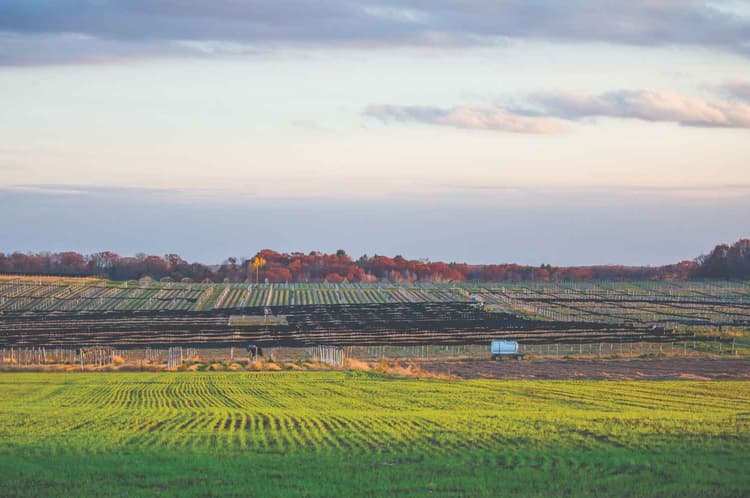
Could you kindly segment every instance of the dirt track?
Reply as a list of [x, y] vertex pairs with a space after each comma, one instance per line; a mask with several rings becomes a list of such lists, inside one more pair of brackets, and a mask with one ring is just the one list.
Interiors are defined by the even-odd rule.
[[531, 379], [600, 379], [623, 380], [631, 379], [668, 380], [688, 380], [731, 379], [750, 380], [750, 359], [665, 358], [659, 359], [606, 360], [526, 360], [522, 361], [512, 360], [495, 361], [482, 359], [473, 360], [431, 361], [420, 362], [419, 367], [426, 372], [444, 374], [464, 378]]

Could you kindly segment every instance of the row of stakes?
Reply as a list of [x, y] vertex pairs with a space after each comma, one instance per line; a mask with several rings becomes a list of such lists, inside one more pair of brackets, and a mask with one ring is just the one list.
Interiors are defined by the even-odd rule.
[[[82, 370], [88, 366], [102, 367], [111, 365], [115, 363], [115, 358], [119, 356], [126, 356], [125, 352], [119, 351], [112, 347], [101, 346], [85, 348], [46, 348], [42, 347], [20, 348], [0, 348], [0, 369], [22, 366], [40, 366], [50, 364], [60, 364], [79, 365]], [[321, 345], [307, 348], [308, 355], [318, 359], [321, 363], [337, 366], [343, 366], [346, 355], [343, 347], [337, 346], [327, 346]], [[166, 350], [166, 358], [167, 368], [172, 369], [176, 368], [197, 355], [197, 350], [193, 348], [171, 347]], [[262, 349], [251, 345], [247, 350], [249, 361], [254, 362], [263, 359], [273, 362], [273, 348]], [[158, 362], [162, 360], [165, 350], [147, 348], [143, 352], [142, 360], [150, 362]], [[235, 354], [235, 348], [232, 347], [230, 357], [233, 361]]]
[[101, 367], [113, 364], [118, 351], [111, 347], [97, 347], [70, 349], [36, 347], [28, 348], [12, 348], [3, 348], [0, 352], [0, 368], [19, 366], [33, 366], [51, 364], [77, 364], [83, 369], [87, 366], [94, 366]]

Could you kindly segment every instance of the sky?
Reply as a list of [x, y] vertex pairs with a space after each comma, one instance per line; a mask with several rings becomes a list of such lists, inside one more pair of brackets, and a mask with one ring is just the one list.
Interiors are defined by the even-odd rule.
[[750, 7], [747, 1], [637, 0], [383, 0], [291, 0], [148, 0], [0, 0], [0, 251], [114, 250], [123, 254], [176, 252], [192, 260], [216, 264], [228, 256], [248, 256], [263, 248], [298, 251], [345, 249], [354, 256], [365, 253], [479, 263], [659, 265], [697, 257], [719, 243], [750, 236]]

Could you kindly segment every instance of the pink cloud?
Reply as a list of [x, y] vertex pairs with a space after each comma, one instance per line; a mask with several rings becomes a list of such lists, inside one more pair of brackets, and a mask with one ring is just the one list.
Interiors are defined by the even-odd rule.
[[559, 121], [544, 117], [535, 117], [514, 113], [499, 107], [461, 107], [445, 108], [421, 106], [375, 105], [367, 108], [364, 114], [385, 121], [417, 122], [435, 125], [448, 126], [461, 129], [502, 131], [514, 133], [535, 134], [548, 134], [562, 132], [565, 128]]
[[679, 94], [674, 92], [645, 89], [610, 92], [598, 95], [576, 94], [558, 92], [535, 95], [534, 100], [543, 108], [545, 116], [554, 116], [566, 119], [573, 119], [587, 117], [613, 117], [638, 119], [654, 122], [672, 122], [687, 126], [723, 127], [732, 128], [750, 128], [750, 105], [739, 102], [711, 101]]

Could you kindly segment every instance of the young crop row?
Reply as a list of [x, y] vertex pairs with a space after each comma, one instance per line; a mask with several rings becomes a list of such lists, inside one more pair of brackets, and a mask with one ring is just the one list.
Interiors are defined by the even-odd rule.
[[283, 372], [187, 373], [0, 374], [0, 478], [3, 496], [237, 496], [241, 495], [370, 496], [406, 495], [411, 496], [748, 496], [747, 450], [750, 446], [750, 382], [702, 381], [659, 382], [431, 380], [384, 377], [361, 372]]
[[186, 374], [3, 375], [0, 380], [0, 434], [8, 444], [43, 444], [52, 448], [73, 443], [94, 451], [114, 445], [156, 449], [186, 447], [203, 450], [308, 451], [384, 452], [401, 451], [457, 452], [468, 448], [489, 450], [531, 444], [576, 444], [591, 447], [611, 445], [642, 446], [669, 436], [692, 438], [735, 438], [750, 443], [750, 419], [739, 415], [750, 403], [750, 382], [684, 382], [644, 383], [559, 382], [425, 381], [409, 379], [389, 379], [359, 373], [288, 373]]

